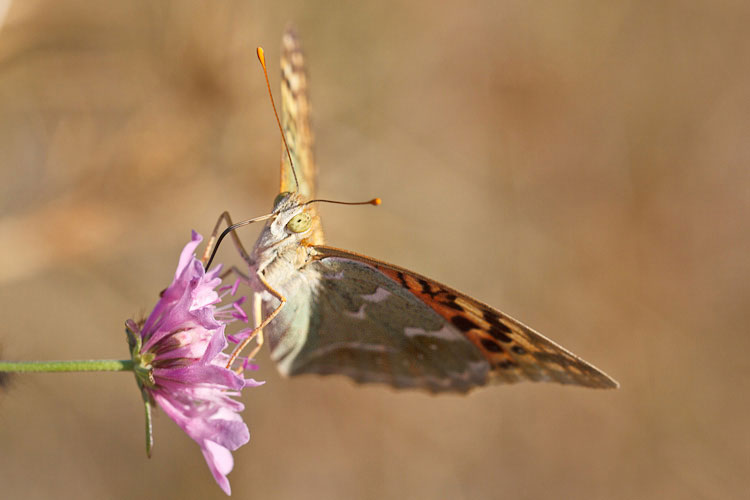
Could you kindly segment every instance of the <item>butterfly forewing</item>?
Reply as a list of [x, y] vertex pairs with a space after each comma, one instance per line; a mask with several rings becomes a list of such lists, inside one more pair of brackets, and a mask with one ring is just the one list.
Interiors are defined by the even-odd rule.
[[[317, 171], [313, 153], [314, 140], [310, 123], [310, 104], [308, 94], [307, 78], [303, 55], [298, 38], [293, 29], [288, 28], [282, 38], [281, 63], [281, 123], [297, 177], [296, 184], [285, 146], [282, 142], [280, 192], [290, 192], [297, 191], [306, 201], [316, 197], [317, 179]], [[307, 209], [313, 217], [313, 229], [306, 241], [311, 244], [323, 244], [322, 228], [314, 204]]]

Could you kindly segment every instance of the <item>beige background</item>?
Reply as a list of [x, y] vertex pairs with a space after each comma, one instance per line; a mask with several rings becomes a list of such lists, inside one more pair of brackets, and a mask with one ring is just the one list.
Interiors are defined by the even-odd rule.
[[[122, 321], [148, 311], [169, 279], [191, 228], [207, 233], [224, 208], [240, 219], [267, 212], [277, 190], [279, 139], [253, 49], [265, 45], [276, 92], [280, 35], [288, 20], [297, 24], [309, 59], [322, 196], [348, 200], [383, 197], [383, 207], [323, 207], [329, 243], [407, 266], [464, 290], [528, 323], [615, 376], [623, 388], [608, 392], [535, 384], [490, 388], [465, 397], [440, 397], [355, 386], [342, 378], [281, 380], [263, 352], [259, 376], [269, 383], [244, 395], [252, 440], [237, 453], [231, 480], [236, 498], [665, 499], [737, 498], [747, 493], [750, 461], [748, 332], [750, 169], [750, 43], [747, 2], [556, 1], [386, 2], [141, 2], [12, 2], [0, 28], [0, 309], [0, 342], [6, 359], [65, 359], [127, 356]], [[128, 373], [18, 376], [0, 398], [0, 486], [3, 498], [222, 498], [196, 446], [164, 414], [157, 417], [155, 457], [144, 457], [141, 399]], [[258, 230], [247, 228], [242, 237], [250, 245]], [[221, 258], [235, 259], [228, 245]]]

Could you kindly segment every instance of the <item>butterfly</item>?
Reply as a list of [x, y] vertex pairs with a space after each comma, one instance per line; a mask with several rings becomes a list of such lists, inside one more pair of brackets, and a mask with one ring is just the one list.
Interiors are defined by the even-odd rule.
[[[314, 200], [317, 172], [312, 152], [313, 142], [304, 60], [296, 34], [289, 28], [282, 37], [281, 70], [281, 111], [279, 120], [282, 136], [281, 186], [271, 214], [230, 226], [235, 243], [250, 269], [246, 277], [254, 292], [253, 311], [257, 344], [251, 356], [266, 342], [272, 358], [283, 376], [343, 374], [360, 383], [382, 383], [398, 388], [423, 389], [434, 393], [449, 392], [463, 393], [488, 384], [528, 381], [547, 381], [596, 388], [618, 388], [618, 383], [600, 370], [515, 319], [463, 293], [413, 271], [349, 251], [327, 246]], [[232, 229], [261, 219], [267, 222], [251, 252], [245, 251]]]

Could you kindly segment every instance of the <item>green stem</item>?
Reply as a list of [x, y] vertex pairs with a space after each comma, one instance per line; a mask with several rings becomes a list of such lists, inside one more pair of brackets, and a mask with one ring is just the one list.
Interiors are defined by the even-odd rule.
[[134, 364], [132, 360], [73, 360], [71, 361], [38, 361], [12, 362], [0, 361], [0, 372], [79, 372], [102, 371], [134, 371]]

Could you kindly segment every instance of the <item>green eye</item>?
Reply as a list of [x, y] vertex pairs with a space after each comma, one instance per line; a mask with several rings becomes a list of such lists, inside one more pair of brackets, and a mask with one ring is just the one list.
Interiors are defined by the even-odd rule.
[[282, 201], [283, 200], [290, 195], [290, 192], [280, 192], [275, 198], [273, 204], [273, 209], [275, 210]]
[[293, 217], [287, 224], [287, 228], [292, 232], [297, 233], [301, 233], [309, 229], [311, 225], [312, 218], [309, 214], [305, 212], [301, 212]]

